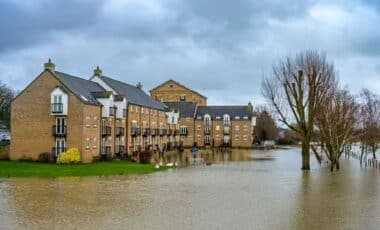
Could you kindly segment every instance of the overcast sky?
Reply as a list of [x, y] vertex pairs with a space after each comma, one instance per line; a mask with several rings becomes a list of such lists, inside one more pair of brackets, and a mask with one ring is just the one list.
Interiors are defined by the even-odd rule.
[[14, 0], [1, 0], [0, 8], [0, 80], [17, 90], [22, 89], [34, 79], [43, 69], [43, 64], [50, 57], [56, 65], [56, 70], [86, 78], [90, 77], [94, 68], [98, 65], [102, 68], [105, 75], [133, 84], [141, 81], [147, 91], [166, 80], [171, 78], [208, 96], [209, 104], [246, 104], [249, 100], [257, 104], [263, 103], [260, 87], [262, 76], [271, 74], [271, 64], [280, 58], [307, 49], [316, 49], [326, 53], [329, 60], [335, 64], [342, 82], [354, 92], [366, 87], [376, 91], [380, 91], [380, 4], [375, 1], [350, 1], [265, 0], [246, 1], [240, 0], [156, 0], [106, 0], [102, 1], [88, 0], [77, 1], [71, 0], [36, 0], [32, 1]]

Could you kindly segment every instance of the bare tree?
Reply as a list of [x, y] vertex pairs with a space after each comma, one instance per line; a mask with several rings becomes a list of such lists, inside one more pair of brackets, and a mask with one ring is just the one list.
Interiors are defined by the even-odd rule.
[[327, 95], [328, 89], [336, 84], [335, 70], [333, 64], [327, 62], [325, 54], [324, 56], [315, 51], [307, 51], [298, 54], [294, 57], [288, 57], [273, 66], [273, 77], [264, 79], [262, 87], [263, 96], [267, 99], [276, 112], [280, 121], [290, 129], [294, 131], [300, 136], [302, 144], [302, 170], [310, 170], [310, 144], [314, 129], [315, 113], [319, 109], [320, 101], [324, 101]]
[[339, 170], [339, 159], [346, 147], [350, 145], [353, 138], [354, 128], [357, 121], [359, 107], [356, 102], [354, 97], [345, 90], [331, 89], [329, 96], [325, 101], [321, 101], [321, 108], [316, 113], [316, 125], [319, 131], [320, 139], [323, 147], [322, 149], [326, 154], [331, 163], [331, 171], [333, 171], [335, 166], [336, 170]]
[[366, 151], [363, 150], [367, 149], [373, 154], [373, 158], [376, 159], [376, 153], [380, 140], [380, 96], [371, 92], [367, 89], [362, 89], [361, 95], [362, 103], [360, 109], [360, 126], [361, 130], [360, 134], [360, 139], [362, 143], [362, 154], [361, 159]]
[[9, 128], [10, 120], [10, 104], [11, 102], [15, 96], [15, 92], [4, 84], [3, 85], [0, 81], [0, 121], [4, 122], [7, 127]]

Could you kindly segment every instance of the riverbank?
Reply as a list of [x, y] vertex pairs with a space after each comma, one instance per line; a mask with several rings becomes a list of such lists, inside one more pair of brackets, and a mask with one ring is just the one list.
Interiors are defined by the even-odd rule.
[[153, 164], [141, 164], [133, 162], [123, 161], [119, 161], [97, 162], [89, 164], [67, 165], [62, 165], [32, 162], [10, 161], [0, 161], [0, 178], [9, 177], [48, 177], [52, 178], [57, 177], [68, 177], [99, 176], [121, 175], [132, 174], [143, 174], [161, 171], [169, 169], [171, 167], [162, 166], [157, 169]]

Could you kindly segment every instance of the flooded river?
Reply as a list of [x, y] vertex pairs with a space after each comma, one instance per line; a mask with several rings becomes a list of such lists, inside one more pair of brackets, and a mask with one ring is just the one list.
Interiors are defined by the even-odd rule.
[[313, 159], [311, 172], [300, 172], [300, 154], [298, 148], [288, 150], [264, 151], [234, 150], [231, 154], [216, 153], [204, 160], [213, 163], [209, 166], [198, 162], [194, 165], [189, 157], [189, 166], [147, 175], [46, 179], [0, 179], [0, 229], [176, 229], [380, 229], [380, 172], [373, 169], [361, 169], [357, 161], [341, 158], [341, 172], [331, 174], [327, 165], [319, 166]]

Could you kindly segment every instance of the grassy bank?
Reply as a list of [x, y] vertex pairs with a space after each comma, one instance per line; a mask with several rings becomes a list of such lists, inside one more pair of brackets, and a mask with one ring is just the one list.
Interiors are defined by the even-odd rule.
[[62, 165], [42, 163], [32, 162], [8, 161], [0, 161], [0, 177], [57, 177], [80, 176], [92, 176], [138, 174], [151, 173], [168, 169], [168, 167], [160, 167], [159, 169], [155, 169], [154, 165], [148, 164], [142, 164], [124, 161], [120, 161], [98, 162], [90, 164], [68, 165]]

